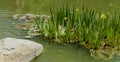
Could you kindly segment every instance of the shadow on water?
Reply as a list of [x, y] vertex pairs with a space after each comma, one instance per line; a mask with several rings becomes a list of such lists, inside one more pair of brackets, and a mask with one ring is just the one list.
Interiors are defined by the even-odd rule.
[[[77, 48], [76, 47], [78, 46], [72, 45], [64, 45], [52, 42], [50, 42], [46, 40], [44, 40], [40, 37], [35, 37], [31, 39], [28, 40], [32, 40], [38, 43], [39, 43], [43, 44], [44, 48], [44, 50], [42, 54], [42, 55], [39, 56], [32, 60], [31, 62], [118, 62], [120, 61], [119, 57], [114, 56], [116, 57], [115, 58], [111, 60], [107, 61], [97, 60], [91, 57], [89, 53], [89, 52], [90, 51], [83, 47]], [[11, 1], [12, 0], [0, 0], [0, 39], [3, 38], [7, 37], [24, 38], [25, 34], [25, 32], [19, 29], [17, 29], [13, 23], [14, 23], [16, 22], [11, 19], [11, 18], [13, 14], [17, 13], [16, 11], [17, 7], [15, 3], [15, 0]], [[37, 0], [33, 3], [39, 4], [40, 6], [40, 10], [36, 10], [36, 11], [41, 11], [39, 12], [42, 13], [46, 13], [48, 10], [48, 6], [54, 6], [54, 7], [58, 5], [58, 6], [62, 5], [63, 2], [60, 2], [64, 0]], [[103, 6], [107, 5], [105, 3], [106, 2], [99, 1], [101, 2], [96, 2], [99, 0], [90, 0], [89, 3], [86, 1], [88, 0], [75, 0], [77, 1], [71, 0], [66, 0], [66, 2], [70, 3], [72, 5], [77, 5], [79, 6], [78, 2], [84, 2], [80, 4], [84, 4], [89, 7], [91, 8], [96, 7], [94, 8], [100, 9], [102, 8], [103, 10]], [[23, 8], [23, 13], [32, 13], [33, 10], [35, 12], [35, 10], [34, 10], [28, 8], [33, 7], [32, 5], [31, 7], [32, 3], [28, 2], [32, 0], [30, 0], [26, 0], [27, 2], [25, 6], [25, 8]], [[119, 9], [118, 11], [120, 10], [119, 5], [119, 0], [117, 0], [113, 1], [114, 5], [113, 6], [118, 9]], [[105, 5], [99, 5], [100, 3], [104, 3]], [[105, 9], [107, 13], [107, 11], [109, 9]], [[59, 4], [56, 3], [59, 2]], [[86, 4], [84, 3], [88, 3]], [[97, 6], [98, 4], [98, 8]], [[36, 3], [37, 2], [39, 3]]]
[[53, 42], [52, 42], [45, 40], [41, 37], [35, 37], [31, 39], [28, 40], [32, 40], [38, 42], [36, 43], [40, 43], [44, 46], [44, 50], [42, 54], [43, 55], [40, 55], [31, 61], [32, 62], [49, 62], [47, 61], [52, 62], [116, 62], [120, 60], [119, 58], [118, 60], [118, 56], [116, 60], [108, 60], [110, 61], [106, 60], [108, 61], [101, 60], [97, 60], [91, 57], [89, 53], [89, 50], [83, 47], [77, 48], [79, 47], [73, 44], [66, 45], [60, 44]]
[[[29, 40], [33, 40], [39, 43], [43, 44], [44, 48], [44, 50], [42, 54], [43, 55], [41, 55], [37, 57], [33, 60], [31, 61], [34, 62], [48, 62], [46, 61], [53, 62], [96, 62], [96, 60], [94, 60], [91, 56], [90, 58], [89, 51], [85, 48], [84, 47], [78, 48], [77, 46], [70, 44], [72, 45], [65, 45], [52, 42], [46, 40], [46, 41], [41, 39], [43, 38], [41, 37], [35, 37]], [[40, 38], [41, 40], [39, 40]]]

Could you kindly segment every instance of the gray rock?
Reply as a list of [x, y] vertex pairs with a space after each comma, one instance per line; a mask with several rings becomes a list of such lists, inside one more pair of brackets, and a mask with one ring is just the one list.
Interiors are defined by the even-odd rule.
[[28, 22], [29, 21], [34, 21], [34, 19], [43, 20], [44, 22], [48, 22], [48, 21], [50, 18], [50, 16], [46, 15], [38, 15], [27, 13], [29, 14], [17, 14], [13, 15], [13, 20], [20, 21], [18, 22], [24, 21]]
[[16, 14], [14, 15], [13, 16], [13, 20], [20, 21], [33, 21], [34, 18], [35, 20], [36, 15], [32, 14]]
[[13, 15], [13, 20], [19, 20], [22, 15], [23, 14], [17, 14]]
[[0, 42], [0, 62], [29, 62], [30, 61], [37, 56], [42, 53], [43, 49], [43, 46], [42, 45], [29, 40], [22, 39], [10, 38], [4, 38], [6, 39], [1, 39]]

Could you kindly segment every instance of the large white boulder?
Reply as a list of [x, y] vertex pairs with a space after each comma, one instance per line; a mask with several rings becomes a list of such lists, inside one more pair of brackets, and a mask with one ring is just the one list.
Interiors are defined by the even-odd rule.
[[0, 62], [28, 62], [40, 54], [41, 54], [43, 50], [43, 46], [42, 45], [29, 40], [22, 39], [10, 38], [4, 38], [6, 39], [1, 39], [0, 42]]

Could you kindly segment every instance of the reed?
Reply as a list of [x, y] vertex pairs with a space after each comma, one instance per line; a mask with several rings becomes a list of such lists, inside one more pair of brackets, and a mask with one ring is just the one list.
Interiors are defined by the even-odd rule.
[[72, 10], [70, 7], [66, 6], [67, 7], [63, 7], [59, 9], [55, 10], [50, 9], [51, 18], [48, 21], [48, 23], [44, 23], [44, 20], [36, 20], [40, 22], [38, 23], [37, 21], [37, 25], [38, 25], [40, 30], [41, 30], [43, 36], [48, 38], [53, 41], [64, 43], [79, 43], [77, 44], [82, 45], [91, 50], [96, 50], [109, 48], [114, 48], [119, 49], [120, 43], [120, 15], [115, 15], [117, 14], [112, 15], [105, 13], [107, 14], [103, 13], [105, 14], [95, 11], [97, 10], [88, 10], [88, 9], [84, 7], [78, 8], [73, 7]]

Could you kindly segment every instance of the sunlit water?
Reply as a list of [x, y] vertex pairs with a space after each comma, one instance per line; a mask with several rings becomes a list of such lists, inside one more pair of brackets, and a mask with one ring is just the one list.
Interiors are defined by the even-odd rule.
[[[97, 8], [95, 9], [102, 12], [104, 11], [106, 12], [115, 11], [115, 8], [118, 12], [116, 13], [119, 13], [120, 9], [119, 4], [120, 6], [120, 1], [118, 0], [88, 0], [90, 1], [84, 0], [75, 0], [77, 1], [71, 0], [65, 0], [67, 1], [61, 0], [27, 0], [24, 2], [25, 4], [23, 8], [18, 8], [18, 6], [16, 4], [15, 0], [0, 0], [0, 39], [7, 37], [24, 38], [24, 37], [26, 34], [24, 33], [26, 32], [16, 28], [14, 23], [16, 23], [16, 21], [13, 21], [11, 17], [12, 17], [13, 14], [20, 13], [20, 12], [23, 13], [33, 13], [37, 14], [35, 13], [44, 14], [48, 14], [49, 10], [48, 8], [50, 7], [55, 8], [57, 8], [63, 5], [64, 2], [65, 4], [65, 2], [69, 5], [76, 5], [74, 6], [79, 7], [80, 5], [84, 5], [88, 7], [89, 8]], [[31, 39], [28, 40], [32, 40], [39, 43], [43, 44], [44, 48], [44, 50], [42, 54], [42, 55], [39, 56], [32, 60], [31, 62], [120, 62], [120, 57], [116, 57], [116, 56], [111, 60], [108, 61], [98, 60], [95, 59], [90, 56], [89, 50], [86, 49], [82, 47], [78, 48], [77, 46], [73, 45], [63, 45], [52, 42], [47, 42], [49, 41], [44, 40], [40, 37], [35, 37]], [[112, 7], [109, 6], [110, 2], [112, 5]], [[22, 10], [20, 11], [17, 10]]]

